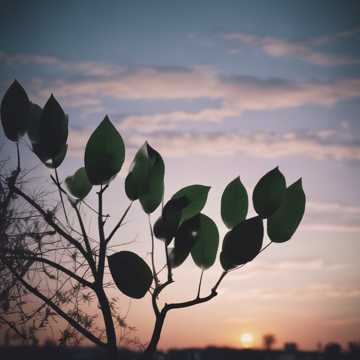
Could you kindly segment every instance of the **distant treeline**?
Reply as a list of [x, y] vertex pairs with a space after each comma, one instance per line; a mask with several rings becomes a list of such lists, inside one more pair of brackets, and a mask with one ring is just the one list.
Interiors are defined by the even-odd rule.
[[[157, 355], [157, 360], [360, 360], [360, 348], [359, 344], [350, 344], [348, 351], [342, 351], [338, 344], [329, 344], [320, 351], [300, 351], [295, 347], [290, 347], [284, 350], [262, 350], [210, 347], [202, 349], [176, 349], [163, 353], [159, 352]], [[9, 359], [14, 360], [34, 359], [39, 360], [86, 360], [102, 360], [106, 359], [106, 355], [101, 349], [94, 347], [63, 347], [51, 345], [53, 346], [4, 346], [0, 347], [0, 358], [5, 360]], [[128, 350], [123, 349], [119, 351], [119, 360], [132, 360], [138, 358], [138, 353]]]

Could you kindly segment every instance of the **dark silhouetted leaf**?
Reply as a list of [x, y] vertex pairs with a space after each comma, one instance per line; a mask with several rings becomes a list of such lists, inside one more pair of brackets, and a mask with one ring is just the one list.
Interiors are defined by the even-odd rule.
[[79, 199], [82, 199], [86, 197], [91, 190], [92, 189], [92, 185], [89, 180], [87, 176], [86, 171], [84, 167], [82, 167], [75, 172], [74, 175], [70, 176], [65, 179], [65, 182], [69, 191], [71, 195]]
[[68, 146], [66, 143], [62, 149], [60, 149], [59, 153], [54, 156], [53, 158], [49, 158], [47, 154], [43, 152], [41, 147], [39, 144], [35, 143], [33, 145], [33, 152], [36, 154], [46, 167], [53, 169], [59, 167], [65, 158], [67, 152]]
[[191, 250], [191, 254], [194, 261], [196, 265], [205, 270], [209, 268], [213, 265], [215, 261], [219, 243], [219, 233], [216, 224], [210, 218], [203, 214], [199, 214], [200, 219], [199, 224], [195, 238], [195, 243]]
[[128, 175], [125, 181], [125, 190], [128, 197], [132, 200], [139, 199], [144, 211], [147, 213], [152, 213], [159, 205], [163, 199], [164, 187], [164, 175], [165, 167], [161, 155], [146, 142], [141, 148], [140, 148], [135, 156]]
[[267, 232], [271, 241], [279, 243], [289, 240], [295, 232], [303, 217], [305, 209], [306, 199], [302, 186], [302, 182], [300, 178], [299, 180], [287, 188], [281, 207], [267, 220]]
[[248, 211], [248, 196], [245, 188], [241, 182], [239, 177], [237, 177], [227, 185], [222, 195], [221, 202], [221, 214], [223, 221], [228, 228], [232, 228], [239, 223], [245, 219]]
[[68, 119], [60, 105], [52, 94], [41, 112], [40, 121], [40, 126], [38, 132], [39, 138], [37, 143], [44, 158], [51, 159], [57, 157], [65, 147], [68, 136]]
[[278, 167], [276, 167], [261, 178], [257, 184], [254, 189], [253, 196], [253, 201], [254, 207], [257, 213], [263, 218], [267, 218], [273, 214], [281, 205], [286, 188], [286, 182], [284, 177], [282, 173], [280, 172]]
[[130, 169], [125, 181], [125, 189], [126, 193], [130, 200], [137, 200], [139, 197], [147, 192], [149, 188], [149, 181], [150, 169], [153, 163], [150, 158], [149, 147], [148, 143], [146, 141], [143, 146], [138, 150], [130, 167]]
[[220, 256], [220, 263], [223, 269], [227, 271], [228, 270], [235, 267], [236, 265], [231, 263], [229, 258], [225, 256], [223, 251], [221, 251]]
[[155, 211], [160, 204], [163, 198], [164, 190], [164, 182], [159, 179], [155, 177], [154, 176], [150, 182], [150, 191], [146, 194], [140, 197], [140, 202], [145, 213], [149, 214]]
[[124, 161], [125, 155], [125, 149], [123, 141], [120, 135], [107, 116], [104, 119], [92, 134], [87, 143], [85, 150], [85, 164], [86, 172], [90, 181], [94, 185], [98, 185], [108, 183], [120, 170]]
[[181, 219], [180, 220], [180, 224], [198, 214], [199, 214], [205, 205], [210, 187], [202, 185], [192, 185], [185, 187], [180, 190], [173, 195], [172, 199], [176, 199], [179, 198], [184, 197], [188, 204], [182, 211]]
[[27, 95], [24, 89], [16, 79], [10, 86], [6, 92], [2, 100], [1, 105], [1, 120], [5, 135], [8, 139], [12, 141], [16, 141], [24, 135], [27, 129], [29, 110], [30, 103]]
[[263, 223], [261, 218], [257, 216], [243, 221], [237, 225], [225, 235], [222, 247], [222, 254], [220, 259], [223, 266], [225, 265], [227, 268], [224, 267], [225, 271], [229, 268], [244, 264], [254, 259], [261, 250], [263, 241]]
[[165, 224], [162, 217], [159, 217], [155, 223], [154, 222], [153, 228], [154, 236], [159, 239], [167, 242], [168, 237], [167, 234]]
[[40, 141], [40, 125], [42, 109], [40, 106], [34, 103], [30, 103], [29, 109], [29, 117], [28, 124], [27, 133], [31, 142], [34, 143], [39, 143]]
[[151, 270], [144, 260], [133, 252], [125, 251], [121, 251], [108, 257], [108, 261], [111, 274], [115, 283], [119, 289], [121, 291], [126, 295], [133, 298], [139, 299], [145, 296], [151, 285], [153, 278]]
[[182, 264], [186, 259], [195, 243], [200, 224], [200, 214], [182, 223], [179, 228], [176, 234], [174, 244], [174, 249], [170, 252], [169, 257], [170, 263], [172, 267], [176, 267]]
[[170, 199], [165, 205], [162, 211], [162, 216], [158, 219], [154, 225], [154, 235], [158, 238], [165, 241], [168, 246], [175, 235], [179, 225], [181, 217], [182, 211], [188, 204], [188, 200], [184, 197], [179, 197], [181, 198]]

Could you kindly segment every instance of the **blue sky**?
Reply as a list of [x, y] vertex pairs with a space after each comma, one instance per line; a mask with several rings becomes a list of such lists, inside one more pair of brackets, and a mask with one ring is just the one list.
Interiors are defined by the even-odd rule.
[[[229, 280], [223, 299], [196, 312], [203, 326], [215, 324], [207, 319], [208, 311], [216, 311], [219, 331], [225, 334], [220, 339], [214, 331], [204, 332], [199, 322], [198, 337], [186, 338], [186, 322], [182, 322], [182, 315], [170, 320], [179, 325], [178, 336], [172, 334], [170, 325], [161, 345], [165, 347], [174, 346], [217, 344], [237, 345], [237, 336], [243, 331], [251, 331], [260, 339], [262, 332], [275, 331], [280, 341], [298, 340], [303, 347], [314, 348], [317, 341], [337, 340], [344, 343], [353, 340], [360, 323], [359, 253], [360, 213], [360, 193], [358, 189], [360, 174], [360, 6], [358, 1], [256, 1], [105, 1], [100, 3], [96, 1], [35, 1], [29, 2], [1, 1], [0, 26], [0, 92], [1, 96], [15, 77], [22, 83], [33, 101], [43, 105], [52, 91], [70, 117], [69, 157], [60, 170], [64, 177], [82, 165], [82, 151], [90, 134], [107, 113], [123, 136], [128, 148], [127, 161], [109, 196], [109, 210], [118, 211], [119, 204], [125, 208], [126, 198], [120, 193], [123, 179], [135, 150], [146, 140], [161, 152], [167, 164], [167, 197], [183, 186], [193, 183], [213, 184], [207, 212], [220, 224], [219, 199], [226, 184], [239, 174], [250, 192], [258, 179], [278, 164], [290, 183], [302, 176], [308, 199], [308, 206], [303, 226], [292, 241], [261, 258], [248, 275]], [[146, 339], [151, 323], [143, 325], [139, 314], [147, 314], [147, 302], [135, 304], [129, 320], [140, 328], [140, 336]], [[123, 237], [141, 236], [138, 225], [144, 218], [138, 206]], [[314, 329], [318, 336], [289, 326], [287, 316], [295, 313], [294, 320]], [[180, 284], [195, 270], [190, 261], [178, 275]], [[144, 240], [134, 244], [138, 252], [146, 255], [148, 243]], [[232, 304], [240, 300], [248, 309], [246, 316]], [[209, 285], [220, 269], [216, 267], [208, 273]], [[241, 281], [245, 289], [231, 288], [235, 281]], [[2, 154], [13, 154], [13, 149], [6, 144]], [[32, 164], [36, 159], [24, 150], [27, 161]], [[315, 309], [311, 318], [306, 315], [309, 307]], [[174, 295], [183, 295], [180, 288]], [[286, 338], [290, 330], [293, 339]], [[282, 294], [281, 302], [275, 294]], [[275, 329], [267, 327], [275, 322]]]

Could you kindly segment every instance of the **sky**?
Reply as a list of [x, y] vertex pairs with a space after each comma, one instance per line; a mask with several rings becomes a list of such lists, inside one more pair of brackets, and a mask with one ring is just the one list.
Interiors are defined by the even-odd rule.
[[[319, 342], [337, 341], [345, 346], [348, 341], [359, 340], [360, 320], [360, 264], [358, 260], [360, 227], [360, 5], [358, 1], [210, 1], [61, 1], [0, 1], [0, 97], [15, 78], [21, 82], [32, 100], [43, 106], [52, 92], [70, 117], [69, 155], [59, 171], [63, 178], [83, 165], [84, 147], [93, 130], [107, 114], [121, 134], [127, 147], [125, 165], [107, 193], [106, 206], [109, 213], [119, 214], [129, 204], [123, 189], [123, 182], [135, 152], [146, 140], [163, 155], [166, 166], [165, 200], [185, 185], [202, 184], [212, 186], [204, 212], [215, 220], [222, 238], [227, 231], [220, 218], [220, 197], [227, 183], [239, 175], [250, 195], [259, 178], [277, 165], [284, 174], [289, 185], [302, 176], [307, 203], [304, 219], [298, 231], [289, 242], [272, 246], [247, 266], [225, 279], [217, 297], [211, 302], [170, 314], [160, 342], [160, 348], [215, 345], [241, 347], [240, 336], [246, 332], [254, 335], [254, 346], [260, 346], [263, 333], [275, 333], [278, 348], [285, 342], [296, 341], [302, 349], [315, 349]], [[133, 250], [149, 261], [150, 239], [145, 216], [138, 203], [130, 212], [128, 224], [116, 240], [119, 245], [131, 240], [123, 249]], [[125, 310], [131, 305], [127, 321], [138, 329], [135, 335], [147, 343], [154, 321], [149, 297], [131, 302], [114, 288], [112, 294], [119, 297]], [[196, 292], [200, 271], [189, 258], [183, 267], [174, 271], [175, 283], [164, 294], [163, 301], [190, 299]], [[204, 274], [204, 294], [213, 285], [222, 271], [218, 262]], [[15, 155], [14, 147], [8, 144], [1, 131], [2, 157]], [[25, 139], [23, 154], [29, 167], [38, 162], [26, 148]], [[40, 175], [48, 176], [47, 169], [36, 167]]]

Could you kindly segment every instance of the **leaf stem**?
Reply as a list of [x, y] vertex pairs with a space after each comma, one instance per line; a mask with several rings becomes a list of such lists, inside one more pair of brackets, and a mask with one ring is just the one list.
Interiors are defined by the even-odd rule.
[[201, 272], [199, 282], [197, 296], [196, 298], [199, 299], [200, 297], [201, 288], [203, 275], [204, 273], [204, 269], [202, 269]]
[[67, 215], [63, 198], [61, 189], [60, 188], [60, 183], [58, 175], [57, 168], [55, 168], [54, 171], [58, 189], [61, 202], [65, 218], [67, 224], [70, 225], [69, 220]]
[[148, 214], [149, 227], [151, 236], [151, 258], [152, 268], [154, 279], [157, 288], [159, 284], [159, 281], [156, 270], [155, 263], [155, 256], [154, 251], [155, 249], [154, 236], [152, 227], [150, 214]]

